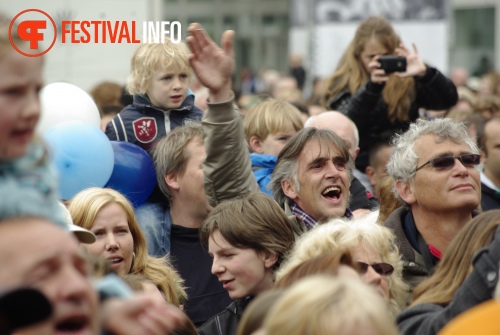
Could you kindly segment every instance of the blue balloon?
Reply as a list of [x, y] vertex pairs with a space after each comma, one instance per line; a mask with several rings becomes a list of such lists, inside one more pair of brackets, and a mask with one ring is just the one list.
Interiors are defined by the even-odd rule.
[[60, 193], [63, 199], [69, 200], [77, 193], [86, 188], [91, 187], [103, 187], [109, 179], [113, 170], [113, 150], [110, 141], [102, 131], [94, 125], [89, 124], [82, 121], [67, 121], [54, 126], [48, 129], [43, 136], [51, 151], [52, 155], [52, 160], [59, 173], [60, 189]]
[[114, 141], [110, 141], [114, 152], [114, 166], [112, 174], [106, 186], [116, 190], [125, 195], [132, 204], [136, 207], [144, 203], [152, 192], [156, 184], [156, 177], [154, 164], [152, 159], [146, 151], [137, 145], [128, 142]]

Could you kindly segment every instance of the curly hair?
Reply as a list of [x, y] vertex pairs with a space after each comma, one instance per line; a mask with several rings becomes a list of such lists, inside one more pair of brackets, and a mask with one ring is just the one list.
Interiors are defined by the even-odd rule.
[[150, 43], [142, 44], [133, 54], [131, 60], [131, 70], [127, 79], [126, 88], [128, 93], [132, 95], [139, 94], [145, 94], [149, 88], [150, 81], [159, 69], [175, 71], [183, 71], [191, 75], [191, 70], [188, 59], [189, 51], [185, 43], [173, 43], [170, 39], [166, 38], [165, 43]]
[[[465, 143], [469, 148], [471, 152], [478, 155], [479, 151], [474, 139], [469, 136], [465, 124], [448, 118], [441, 118], [433, 120], [427, 120], [419, 119], [410, 125], [409, 129], [405, 133], [394, 136], [393, 143], [394, 150], [387, 164], [387, 173], [393, 179], [394, 183], [399, 180], [406, 183], [410, 181], [414, 178], [418, 161], [418, 157], [415, 148], [416, 141], [422, 136], [430, 134], [436, 136], [436, 142], [439, 143], [446, 141], [451, 141], [458, 144]], [[400, 202], [404, 202], [394, 186], [393, 191], [395, 196]]]
[[334, 252], [343, 252], [347, 248], [352, 250], [359, 245], [365, 246], [378, 252], [382, 262], [386, 262], [394, 267], [394, 272], [388, 277], [389, 287], [389, 311], [395, 316], [405, 307], [407, 298], [408, 288], [407, 284], [403, 281], [402, 276], [403, 264], [397, 247], [395, 243], [395, 237], [391, 230], [376, 223], [378, 212], [372, 212], [371, 214], [358, 220], [348, 221], [344, 219], [334, 219], [322, 225], [316, 227], [299, 238], [289, 256], [277, 273], [276, 277], [278, 281], [297, 265], [309, 259]]

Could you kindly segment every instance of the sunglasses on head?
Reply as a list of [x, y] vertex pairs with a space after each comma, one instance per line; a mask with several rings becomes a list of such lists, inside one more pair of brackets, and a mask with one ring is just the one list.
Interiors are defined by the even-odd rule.
[[455, 162], [455, 159], [458, 159], [463, 165], [468, 167], [480, 164], [480, 155], [476, 154], [466, 154], [458, 156], [444, 156], [435, 158], [428, 161], [419, 167], [416, 168], [415, 172], [427, 165], [430, 164], [435, 168], [446, 168], [454, 166]]
[[368, 267], [372, 267], [375, 272], [382, 276], [388, 276], [392, 274], [394, 270], [393, 266], [389, 264], [385, 263], [379, 263], [369, 264], [362, 262], [357, 262], [360, 270], [361, 274], [365, 274], [368, 270]]

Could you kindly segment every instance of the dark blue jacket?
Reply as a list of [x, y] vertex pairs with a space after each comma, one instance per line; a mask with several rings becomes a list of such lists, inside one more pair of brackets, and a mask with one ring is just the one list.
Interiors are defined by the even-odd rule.
[[164, 110], [151, 104], [147, 97], [139, 95], [134, 95], [133, 100], [133, 104], [126, 107], [107, 125], [105, 133], [110, 140], [115, 141], [126, 141], [137, 145], [149, 152], [154, 144], [173, 129], [179, 126], [192, 123], [201, 123], [202, 111], [194, 105], [194, 95], [189, 94], [178, 109]]

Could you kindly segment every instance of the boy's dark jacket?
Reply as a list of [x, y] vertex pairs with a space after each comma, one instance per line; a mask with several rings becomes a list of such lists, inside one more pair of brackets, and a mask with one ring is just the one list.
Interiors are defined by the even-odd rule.
[[252, 301], [253, 297], [245, 297], [245, 298], [234, 301], [223, 311], [216, 315], [210, 319], [203, 325], [198, 329], [198, 335], [232, 335], [236, 334], [239, 322], [244, 311], [250, 302]]
[[203, 112], [194, 105], [195, 96], [189, 93], [179, 108], [166, 111], [152, 105], [146, 96], [134, 95], [133, 100], [133, 104], [126, 107], [107, 125], [105, 133], [110, 140], [115, 141], [125, 141], [135, 144], [149, 152], [152, 148], [154, 144], [173, 129], [179, 126], [194, 123], [201, 123]]

